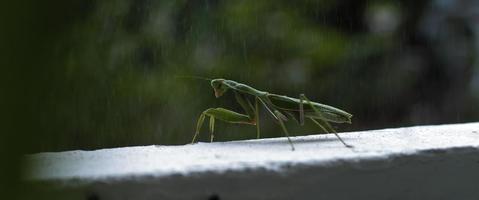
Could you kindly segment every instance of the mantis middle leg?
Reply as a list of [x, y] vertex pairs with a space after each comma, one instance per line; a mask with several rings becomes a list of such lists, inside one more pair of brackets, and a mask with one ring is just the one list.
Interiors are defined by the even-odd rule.
[[[257, 98], [265, 107], [268, 112], [272, 115], [274, 119], [276, 119], [279, 123], [288, 141], [291, 146], [291, 148], [294, 152], [295, 149], [293, 144], [290, 138], [289, 133], [284, 124], [284, 121], [287, 121], [287, 118], [280, 111], [276, 109], [268, 98], [263, 99], [259, 98]], [[270, 106], [275, 110], [271, 110], [269, 107]]]

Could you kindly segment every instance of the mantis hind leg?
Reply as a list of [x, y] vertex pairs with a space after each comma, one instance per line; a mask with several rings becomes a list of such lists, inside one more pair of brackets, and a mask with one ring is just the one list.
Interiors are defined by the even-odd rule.
[[299, 116], [300, 120], [299, 121], [301, 126], [305, 125], [304, 124], [304, 114], [305, 116], [304, 111], [303, 98], [301, 98], [305, 95], [304, 94], [300, 94], [299, 103]]
[[337, 133], [332, 127], [329, 122], [325, 121], [323, 115], [322, 117], [321, 111], [318, 110], [304, 94], [300, 94], [300, 116], [302, 115], [304, 119], [304, 109], [302, 109], [302, 101], [305, 101], [314, 111], [318, 118], [308, 117], [310, 119], [323, 130], [327, 133], [333, 133], [340, 141], [344, 146], [348, 148], [352, 148], [353, 146], [346, 143], [344, 141]]
[[260, 127], [259, 120], [259, 110], [258, 101], [259, 101], [257, 97], [255, 99], [255, 119], [256, 125], [257, 139], [261, 138], [260, 137], [260, 129], [259, 125]]
[[[344, 141], [337, 133], [334, 129], [330, 128], [330, 126], [328, 122], [327, 122], [323, 120], [319, 119], [318, 118], [319, 122], [313, 118], [309, 117], [313, 122], [326, 132], [332, 132], [340, 141], [345, 147], [349, 148], [353, 147], [353, 146], [346, 143]], [[326, 127], [328, 127], [329, 125], [329, 128]], [[330, 131], [327, 130], [329, 129]]]

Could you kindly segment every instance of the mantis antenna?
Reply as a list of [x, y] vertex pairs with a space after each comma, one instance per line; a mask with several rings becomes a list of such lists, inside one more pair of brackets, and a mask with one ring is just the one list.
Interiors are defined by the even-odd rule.
[[193, 76], [187, 75], [189, 76], [185, 75], [175, 75], [176, 78], [180, 78], [193, 79], [197, 79], [211, 81], [212, 79], [204, 77], [198, 76]]

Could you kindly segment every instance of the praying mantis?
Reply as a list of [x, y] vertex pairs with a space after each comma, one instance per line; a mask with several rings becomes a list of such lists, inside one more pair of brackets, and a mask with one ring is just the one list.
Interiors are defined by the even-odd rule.
[[[195, 134], [191, 142], [194, 143], [203, 125], [205, 118], [209, 116], [209, 123], [210, 141], [212, 142], [214, 138], [215, 119], [228, 123], [252, 125], [256, 126], [257, 138], [260, 138], [259, 115], [259, 104], [263, 105], [271, 116], [277, 121], [285, 135], [293, 151], [296, 150], [294, 146], [284, 122], [290, 118], [296, 120], [302, 127], [306, 118], [310, 120], [325, 132], [334, 134], [344, 146], [351, 148], [352, 146], [344, 142], [332, 127], [329, 122], [340, 123], [351, 123], [352, 115], [347, 112], [337, 108], [327, 105], [311, 101], [303, 94], [299, 94], [299, 98], [294, 98], [282, 95], [274, 94], [258, 90], [250, 86], [235, 81], [220, 78], [216, 79], [209, 79], [216, 98], [221, 97], [225, 92], [230, 91], [234, 92], [236, 100], [245, 112], [244, 114], [223, 108], [209, 108], [202, 112], [197, 121]], [[251, 101], [250, 98], [254, 98], [254, 106]]]

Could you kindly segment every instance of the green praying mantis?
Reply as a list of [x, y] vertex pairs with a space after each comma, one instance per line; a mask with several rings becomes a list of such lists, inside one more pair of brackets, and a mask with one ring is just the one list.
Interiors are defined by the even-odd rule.
[[[250, 86], [235, 81], [219, 78], [217, 79], [211, 79], [211, 85], [217, 98], [221, 97], [225, 92], [230, 91], [234, 92], [236, 100], [245, 112], [244, 114], [223, 108], [210, 108], [202, 112], [197, 121], [195, 134], [191, 142], [194, 143], [203, 125], [205, 118], [209, 116], [209, 123], [210, 141], [212, 142], [214, 138], [215, 120], [217, 119], [228, 123], [243, 124], [256, 126], [257, 138], [260, 138], [259, 109], [260, 104], [264, 106], [273, 119], [277, 121], [288, 140], [292, 150], [295, 149], [289, 133], [284, 122], [289, 119], [293, 119], [303, 126], [306, 118], [310, 120], [325, 132], [330, 133], [334, 133], [341, 143], [348, 148], [353, 147], [343, 141], [330, 124], [330, 122], [339, 123], [351, 123], [352, 115], [347, 112], [337, 108], [327, 105], [311, 101], [303, 94], [299, 94], [299, 98], [294, 98], [282, 95], [274, 94], [258, 90]], [[254, 98], [254, 105], [250, 99]]]

